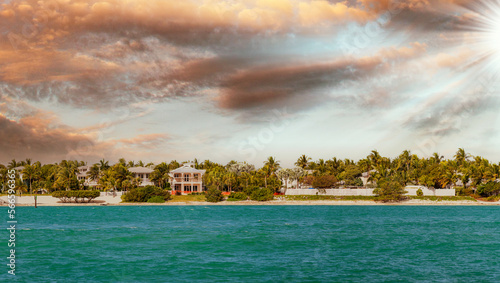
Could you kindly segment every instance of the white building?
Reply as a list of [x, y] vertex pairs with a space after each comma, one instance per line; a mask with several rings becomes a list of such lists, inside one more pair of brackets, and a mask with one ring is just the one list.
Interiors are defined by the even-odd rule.
[[190, 163], [184, 165], [181, 167], [176, 169], [169, 172], [169, 182], [171, 185], [172, 191], [179, 192], [183, 194], [188, 194], [192, 192], [203, 192], [203, 187], [202, 178], [206, 170], [200, 170], [194, 168], [194, 164]]
[[88, 174], [89, 171], [91, 167], [86, 165], [84, 166], [80, 166], [76, 169], [78, 169], [78, 171], [76, 174], [78, 181], [79, 181], [83, 180], [85, 186], [93, 187], [98, 185], [97, 180], [91, 180]]
[[141, 182], [139, 185], [140, 186], [154, 185], [152, 181], [150, 179], [150, 175], [154, 170], [151, 169], [146, 167], [130, 167], [132, 168], [128, 168], [128, 171], [132, 172], [134, 178], [140, 178]]

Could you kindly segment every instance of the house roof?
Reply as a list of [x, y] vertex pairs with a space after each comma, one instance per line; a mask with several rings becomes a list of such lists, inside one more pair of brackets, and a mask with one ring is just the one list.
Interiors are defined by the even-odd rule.
[[149, 173], [153, 172], [153, 170], [149, 168], [143, 167], [132, 167], [127, 169], [129, 170], [129, 171], [133, 173]]
[[171, 173], [205, 173], [206, 170], [204, 170], [196, 169], [186, 165], [183, 166], [178, 168], [171, 171], [170, 171], [169, 175]]

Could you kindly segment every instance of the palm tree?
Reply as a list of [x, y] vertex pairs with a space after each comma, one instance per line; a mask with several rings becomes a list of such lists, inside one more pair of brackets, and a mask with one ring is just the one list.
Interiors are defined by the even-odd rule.
[[95, 181], [97, 182], [99, 179], [101, 175], [100, 169], [98, 164], [97, 163], [90, 167], [88, 174], [90, 180]]
[[[37, 172], [35, 166], [31, 165], [32, 164], [28, 164], [26, 165], [25, 165], [23, 170], [22, 171], [23, 176], [24, 178], [22, 179], [26, 179], [29, 180], [29, 190], [31, 194], [32, 192], [32, 180], [34, 179]], [[31, 163], [31, 159], [30, 162]]]
[[110, 166], [109, 167], [109, 162], [104, 160], [105, 159], [101, 159], [99, 162], [99, 167], [101, 171], [103, 171], [107, 170]]
[[468, 160], [471, 156], [468, 152], [467, 154], [463, 148], [459, 148], [454, 156], [454, 157], [458, 164], [460, 166], [464, 165]]
[[[295, 167], [297, 168], [293, 168], [291, 171], [290, 177], [291, 179], [296, 181], [296, 190], [298, 187], [300, 178], [306, 174], [304, 173], [306, 173], [304, 169], [300, 167]], [[286, 191], [285, 192], [286, 194]]]
[[170, 170], [168, 165], [164, 162], [161, 163], [157, 165], [156, 165], [153, 171], [150, 176], [150, 180], [152, 181], [158, 186], [163, 188], [168, 180], [169, 179], [169, 175], [168, 174]]
[[291, 177], [293, 173], [292, 170], [288, 169], [280, 169], [276, 174], [279, 179], [283, 181], [284, 179], [285, 183], [285, 189], [284, 193], [286, 194], [286, 191], [288, 187], [288, 181]]
[[312, 158], [305, 155], [301, 155], [295, 163], [295, 165], [304, 169], [308, 166], [308, 163], [311, 159]]
[[275, 172], [280, 168], [280, 163], [274, 157], [270, 156], [265, 162], [264, 160], [264, 165], [268, 167], [268, 171], [269, 175], [267, 176], [269, 176], [276, 173]]
[[15, 161], [17, 160], [13, 159], [8, 163], [8, 169], [12, 169], [19, 166], [21, 165], [17, 162]]
[[223, 181], [226, 186], [228, 186], [228, 190], [229, 192], [232, 191], [232, 187], [236, 184], [237, 181], [236, 174], [232, 172], [226, 172], [223, 176]]
[[77, 170], [75, 166], [60, 166], [60, 168], [57, 174], [56, 185], [57, 187], [64, 188], [69, 191], [73, 185], [74, 186], [75, 182], [78, 182], [76, 176], [76, 172]]

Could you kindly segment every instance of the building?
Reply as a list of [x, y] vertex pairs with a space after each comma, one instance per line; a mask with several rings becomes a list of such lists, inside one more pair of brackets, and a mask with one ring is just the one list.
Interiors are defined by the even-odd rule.
[[99, 180], [91, 180], [89, 176], [88, 175], [89, 169], [90, 171], [90, 166], [84, 165], [86, 166], [80, 166], [76, 169], [78, 169], [78, 171], [76, 174], [78, 181], [84, 180], [83, 181], [85, 182], [83, 184], [86, 186], [91, 187], [96, 186], [98, 185], [97, 181]]
[[182, 193], [183, 194], [188, 194], [194, 192], [203, 192], [203, 184], [202, 179], [204, 174], [206, 170], [195, 169], [193, 163], [187, 163], [181, 167], [176, 169], [169, 172], [169, 182], [173, 191]]
[[149, 185], [154, 185], [149, 178], [151, 173], [153, 172], [153, 170], [149, 168], [145, 167], [130, 167], [132, 168], [128, 168], [128, 171], [132, 172], [133, 176], [133, 178], [140, 178], [141, 182], [139, 185], [141, 187]]

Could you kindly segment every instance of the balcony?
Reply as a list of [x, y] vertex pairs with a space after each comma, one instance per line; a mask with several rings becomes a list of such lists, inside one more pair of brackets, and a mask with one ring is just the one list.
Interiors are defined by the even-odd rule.
[[178, 183], [181, 182], [200, 182], [203, 180], [200, 178], [188, 178], [180, 177], [178, 178], [173, 178], [174, 181]]

